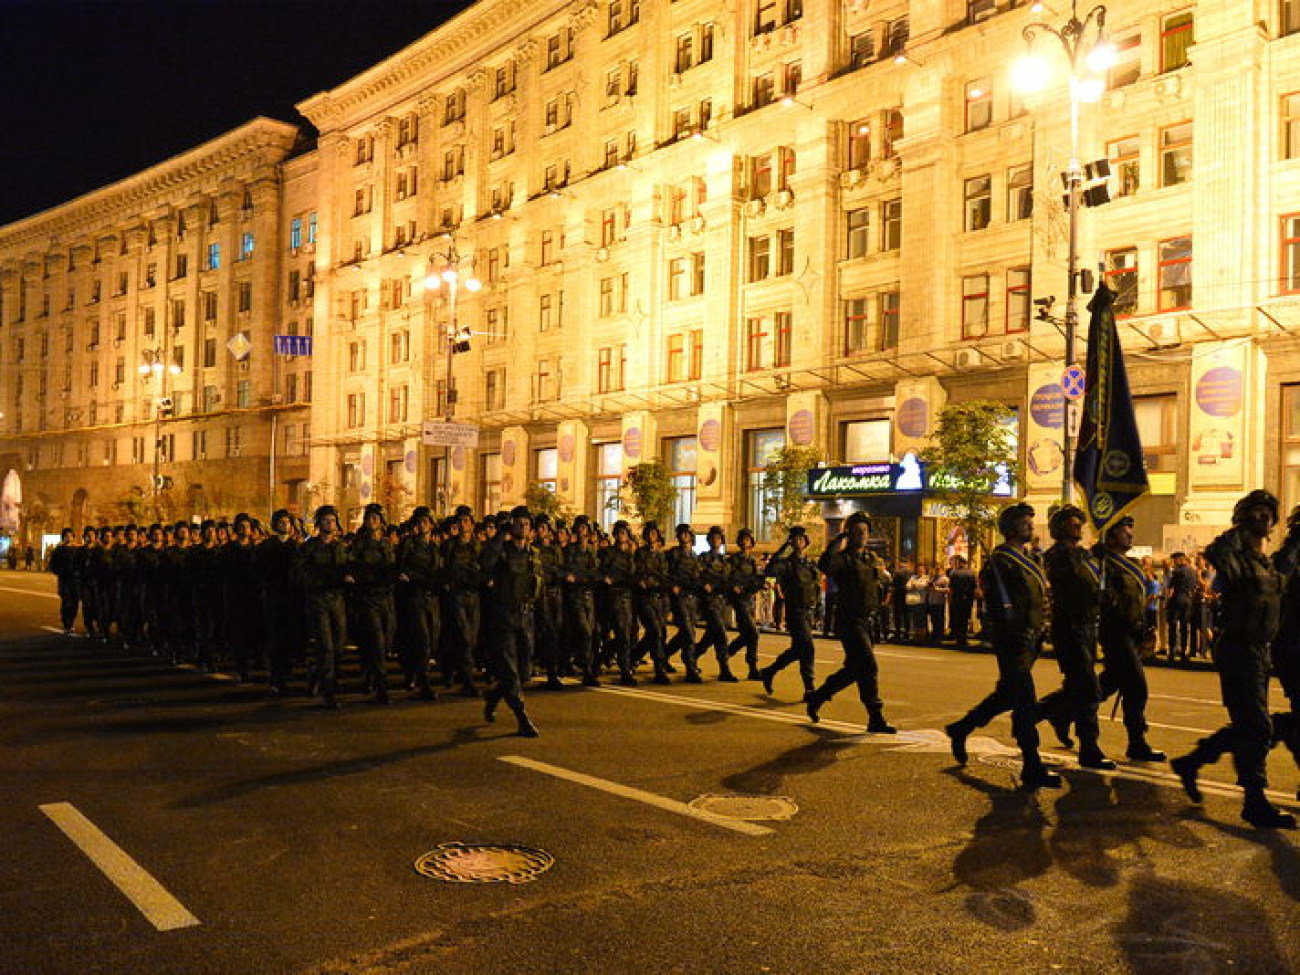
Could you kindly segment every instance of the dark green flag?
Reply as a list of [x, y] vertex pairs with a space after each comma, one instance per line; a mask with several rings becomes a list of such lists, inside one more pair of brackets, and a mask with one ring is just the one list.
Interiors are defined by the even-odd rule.
[[1101, 535], [1141, 496], [1150, 489], [1124, 361], [1112, 308], [1115, 293], [1102, 283], [1087, 306], [1091, 314], [1086, 363], [1086, 387], [1073, 474], [1086, 499], [1086, 507], [1095, 528]]

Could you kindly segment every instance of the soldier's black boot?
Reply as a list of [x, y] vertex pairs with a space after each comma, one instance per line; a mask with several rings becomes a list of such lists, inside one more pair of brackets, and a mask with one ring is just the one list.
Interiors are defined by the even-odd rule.
[[1021, 777], [1022, 787], [1026, 790], [1031, 791], [1043, 788], [1060, 788], [1063, 782], [1060, 775], [1047, 769], [1042, 763], [1037, 754], [1029, 754], [1025, 756]]
[[719, 659], [719, 673], [717, 679], [720, 682], [725, 682], [729, 683], [738, 682], [738, 678], [733, 674], [730, 668], [728, 659], [724, 656]]
[[633, 672], [629, 670], [625, 670], [620, 675], [618, 682], [620, 686], [630, 687], [634, 687], [638, 686], [638, 682]]
[[1283, 812], [1272, 805], [1265, 796], [1262, 789], [1247, 789], [1241, 817], [1253, 826], [1263, 829], [1294, 829], [1298, 826], [1296, 819], [1293, 815]]
[[869, 718], [866, 730], [869, 733], [886, 734], [897, 734], [897, 728], [889, 723], [884, 716], [882, 708], [869, 709]]
[[335, 685], [333, 681], [323, 681], [321, 687], [321, 691], [324, 708], [331, 710], [336, 710], [340, 709], [340, 703], [337, 698]]
[[959, 721], [947, 725], [944, 730], [950, 741], [950, 747], [954, 758], [959, 765], [966, 765], [968, 761], [967, 739], [969, 735], [969, 730], [963, 722]]
[[418, 696], [420, 700], [429, 701], [438, 701], [438, 695], [431, 685], [427, 671], [421, 671], [416, 675], [415, 682]]
[[1061, 747], [1068, 749], [1074, 747], [1074, 742], [1070, 735], [1071, 720], [1068, 714], [1057, 713], [1050, 716], [1047, 721], [1051, 725]]
[[515, 734], [520, 737], [533, 738], [539, 737], [540, 733], [527, 714], [522, 701], [518, 703], [511, 703], [510, 706], [517, 720], [518, 726]]
[[807, 715], [810, 721], [815, 724], [819, 723], [820, 719], [819, 714], [821, 707], [826, 703], [824, 698], [820, 696], [815, 689], [805, 694], [804, 701]]
[[760, 668], [758, 676], [763, 685], [766, 694], [771, 695], [774, 693], [774, 680], [775, 674], [770, 667]]
[[1167, 759], [1166, 754], [1162, 751], [1152, 748], [1143, 736], [1131, 736], [1126, 753], [1128, 759], [1138, 762], [1161, 762]]
[[484, 720], [488, 723], [493, 723], [495, 720], [495, 711], [501, 699], [501, 692], [494, 686], [484, 691]]
[[667, 666], [664, 661], [656, 661], [654, 664], [655, 674], [654, 672], [653, 683], [661, 685], [667, 685], [671, 683]]
[[1110, 771], [1116, 769], [1116, 763], [1104, 755], [1096, 742], [1089, 743], [1081, 742], [1078, 759], [1080, 767], [1093, 770], [1104, 771]]
[[1170, 762], [1171, 768], [1178, 777], [1189, 799], [1194, 803], [1200, 804], [1203, 800], [1203, 796], [1197, 782], [1197, 776], [1201, 764], [1195, 752], [1188, 755], [1174, 758]]

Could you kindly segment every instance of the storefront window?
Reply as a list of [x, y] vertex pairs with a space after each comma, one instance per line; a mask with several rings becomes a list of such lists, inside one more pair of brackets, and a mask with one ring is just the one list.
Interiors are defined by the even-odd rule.
[[621, 442], [599, 444], [595, 446], [596, 456], [594, 494], [598, 521], [607, 532], [620, 517], [619, 497], [622, 484], [623, 455]]
[[553, 494], [557, 488], [558, 454], [556, 448], [539, 449], [535, 453], [535, 479], [537, 484]]
[[482, 461], [482, 512], [494, 512], [500, 509], [501, 495], [501, 457], [499, 453], [483, 454]]
[[1176, 397], [1171, 394], [1135, 397], [1133, 401], [1139, 435], [1143, 448], [1146, 466], [1149, 472], [1175, 472], [1177, 462], [1176, 439]]
[[891, 455], [891, 421], [887, 419], [853, 421], [844, 424], [843, 459], [845, 463], [859, 463], [876, 462], [889, 459]]
[[1283, 512], [1290, 512], [1300, 501], [1300, 384], [1282, 386], [1283, 427], [1281, 453], [1282, 466], [1281, 481]]
[[[665, 450], [671, 482], [676, 491], [675, 510], [674, 516], [676, 524], [689, 524], [692, 520], [696, 497], [696, 463], [697, 441], [695, 437], [681, 437], [665, 440]], [[672, 532], [674, 526], [666, 526], [665, 535]]]
[[766, 430], [756, 430], [748, 432], [746, 453], [748, 468], [748, 525], [754, 533], [757, 541], [762, 542], [770, 541], [772, 533], [772, 513], [768, 508], [768, 494], [763, 485], [763, 477], [766, 467], [785, 444], [785, 434], [782, 428]]

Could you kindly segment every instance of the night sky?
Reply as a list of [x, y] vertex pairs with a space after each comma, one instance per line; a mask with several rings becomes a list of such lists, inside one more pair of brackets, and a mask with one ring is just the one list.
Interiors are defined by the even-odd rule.
[[464, 0], [151, 0], [0, 0], [0, 226], [135, 173], [262, 115], [292, 123], [304, 122], [292, 106], [306, 97], [343, 82], [423, 36], [469, 4]]

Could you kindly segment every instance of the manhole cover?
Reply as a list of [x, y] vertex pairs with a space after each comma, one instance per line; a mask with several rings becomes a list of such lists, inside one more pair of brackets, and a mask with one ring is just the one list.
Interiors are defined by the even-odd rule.
[[484, 845], [453, 843], [445, 843], [414, 861], [416, 872], [428, 877], [448, 882], [467, 883], [507, 883], [516, 884], [530, 882], [554, 865], [554, 857], [543, 850], [516, 845]]
[[797, 804], [790, 797], [755, 795], [703, 795], [689, 802], [690, 808], [734, 819], [752, 821], [758, 820], [779, 821], [790, 820], [798, 810]]
[[[980, 762], [994, 767], [1008, 769], [1019, 772], [1023, 765], [1023, 758], [1018, 754], [1013, 753], [1009, 754], [983, 754], [977, 757]], [[1049, 768], [1059, 768], [1063, 766], [1061, 762], [1048, 758], [1042, 758], [1043, 765]]]

